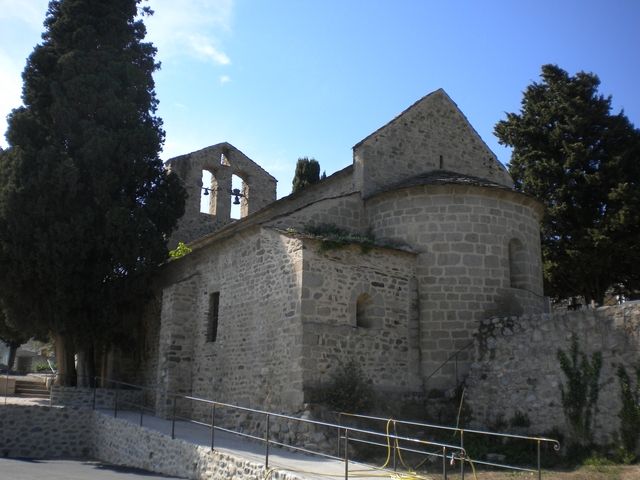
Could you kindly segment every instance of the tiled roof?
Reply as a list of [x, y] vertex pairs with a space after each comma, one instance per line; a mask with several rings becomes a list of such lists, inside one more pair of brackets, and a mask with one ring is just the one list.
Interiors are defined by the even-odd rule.
[[453, 184], [477, 186], [497, 188], [504, 190], [512, 191], [512, 189], [503, 185], [491, 181], [486, 179], [445, 170], [434, 170], [409, 178], [385, 188], [383, 191], [389, 191], [404, 188], [423, 185], [440, 185]]

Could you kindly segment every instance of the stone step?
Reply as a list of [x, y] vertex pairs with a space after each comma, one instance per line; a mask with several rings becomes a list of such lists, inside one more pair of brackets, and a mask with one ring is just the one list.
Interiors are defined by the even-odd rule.
[[16, 386], [22, 388], [44, 389], [46, 390], [47, 389], [45, 385], [40, 383], [16, 381]]
[[26, 385], [16, 385], [16, 391], [23, 392], [39, 392], [48, 393], [49, 391], [45, 386], [39, 387], [41, 386], [36, 386], [34, 387]]
[[32, 393], [20, 392], [16, 392], [15, 395], [16, 397], [27, 398], [37, 398], [48, 399], [50, 394], [46, 393]]
[[30, 381], [18, 380], [17, 379], [15, 387], [15, 395], [22, 397], [48, 398], [49, 392], [45, 385], [43, 383]]

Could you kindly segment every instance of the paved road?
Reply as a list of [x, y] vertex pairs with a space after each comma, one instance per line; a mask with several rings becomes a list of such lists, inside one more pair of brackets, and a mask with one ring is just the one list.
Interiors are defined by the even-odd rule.
[[0, 458], [0, 480], [34, 480], [38, 479], [53, 480], [150, 480], [160, 479], [167, 480], [180, 478], [164, 476], [146, 471], [89, 461], [54, 460], [18, 459]]

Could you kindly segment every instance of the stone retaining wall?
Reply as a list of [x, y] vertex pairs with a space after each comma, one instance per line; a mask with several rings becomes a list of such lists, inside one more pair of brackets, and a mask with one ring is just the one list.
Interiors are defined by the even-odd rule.
[[86, 427], [91, 423], [93, 412], [85, 409], [71, 408], [39, 407], [15, 405], [6, 405], [0, 408], [0, 456], [7, 457], [66, 458], [92, 457], [91, 438], [91, 429]]
[[15, 378], [10, 378], [6, 377], [0, 377], [0, 395], [13, 395], [15, 391]]
[[[192, 479], [215, 480], [264, 478], [266, 472], [265, 465], [179, 440], [173, 440], [167, 435], [135, 425], [125, 420], [115, 418], [88, 409], [11, 405], [0, 407], [0, 455], [6, 457], [51, 458], [91, 458], [106, 462], [138, 468], [164, 474]], [[299, 475], [282, 472], [274, 472], [271, 478], [275, 480], [303, 480]]]
[[476, 424], [486, 428], [514, 418], [518, 412], [527, 416], [530, 421], [529, 433], [544, 433], [556, 428], [563, 432], [567, 432], [561, 400], [560, 385], [568, 382], [558, 362], [558, 350], [569, 352], [572, 335], [577, 337], [580, 350], [590, 356], [595, 352], [601, 352], [603, 359], [594, 431], [596, 441], [603, 444], [613, 442], [620, 429], [619, 413], [621, 408], [620, 387], [616, 372], [618, 365], [623, 365], [632, 379], [634, 367], [640, 364], [640, 303], [628, 303], [620, 306], [545, 315], [489, 319], [482, 322], [478, 333], [476, 357], [467, 380], [467, 400]]
[[[270, 415], [270, 439], [284, 444], [300, 446], [311, 450], [333, 454], [337, 454], [337, 431], [309, 423]], [[242, 409], [226, 408], [218, 406], [216, 410], [215, 422], [216, 426], [260, 437], [265, 433], [266, 419], [264, 414], [253, 413]], [[52, 406], [60, 406], [93, 408], [93, 389], [86, 387], [70, 387], [55, 385], [52, 388]], [[183, 404], [178, 407], [176, 414], [207, 423], [211, 423], [211, 405], [199, 402], [189, 402], [182, 400]], [[141, 392], [134, 390], [118, 390], [118, 409], [123, 410], [138, 411], [141, 399]], [[115, 390], [98, 388], [96, 392], [95, 408], [114, 410]], [[323, 419], [324, 412], [319, 412], [310, 405], [305, 404], [305, 409], [291, 415], [303, 419]], [[155, 407], [155, 397], [147, 397], [145, 401], [145, 415]], [[167, 413], [167, 418], [171, 417], [171, 407]], [[172, 406], [172, 400], [167, 400], [168, 404]]]
[[[92, 408], [94, 400], [94, 389], [89, 387], [70, 387], [57, 385], [53, 385], [51, 389], [51, 404], [75, 407], [79, 407]], [[141, 404], [141, 391], [137, 390], [117, 390], [118, 402], [118, 407], [123, 409], [134, 410]], [[116, 389], [110, 389], [98, 388], [95, 392], [95, 407], [100, 408], [113, 409], [116, 395]]]
[[[129, 422], [112, 418], [104, 415], [96, 414], [93, 419], [93, 456], [100, 460], [162, 473], [168, 475], [197, 479], [249, 479], [264, 478], [266, 471], [264, 465], [217, 451], [212, 452], [210, 448], [196, 445], [180, 440], [173, 440], [168, 436], [158, 432], [139, 427]], [[299, 476], [276, 471], [272, 479], [291, 480], [302, 480]]]

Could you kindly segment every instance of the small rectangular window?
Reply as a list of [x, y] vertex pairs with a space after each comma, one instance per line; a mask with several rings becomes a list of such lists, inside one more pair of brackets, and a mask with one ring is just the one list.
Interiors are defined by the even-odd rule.
[[209, 300], [208, 322], [207, 327], [207, 342], [215, 342], [217, 338], [218, 323], [219, 315], [219, 304], [220, 292], [215, 292], [210, 295]]

